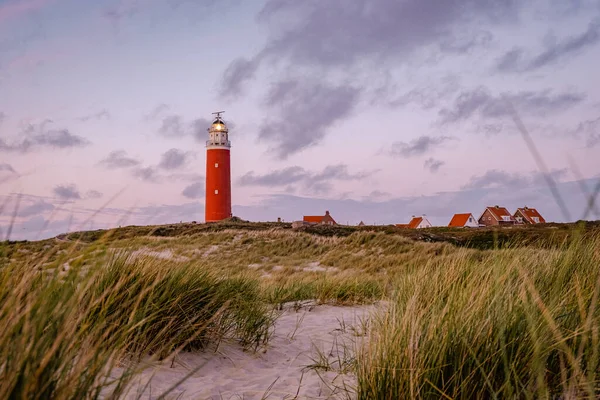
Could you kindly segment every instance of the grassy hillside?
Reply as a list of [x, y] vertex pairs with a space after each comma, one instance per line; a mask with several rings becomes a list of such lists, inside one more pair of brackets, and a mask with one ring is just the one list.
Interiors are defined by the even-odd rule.
[[535, 227], [468, 229], [435, 228], [417, 231], [390, 227], [306, 227], [294, 231], [289, 224], [231, 222], [212, 224], [180, 224], [73, 233], [38, 242], [4, 242], [0, 246], [0, 326], [7, 327], [0, 331], [0, 398], [96, 398], [99, 393], [110, 389], [117, 397], [131, 375], [126, 373], [115, 383], [104, 378], [128, 359], [125, 372], [135, 373], [136, 361], [145, 355], [161, 358], [184, 349], [201, 349], [229, 339], [254, 350], [268, 342], [270, 330], [278, 308], [285, 302], [312, 299], [324, 303], [353, 304], [385, 299], [392, 306], [372, 325], [367, 346], [361, 350], [354, 366], [359, 382], [357, 397], [366, 399], [411, 398], [485, 398], [594, 397], [600, 393], [600, 319], [599, 302], [600, 228], [599, 223], [551, 224]]

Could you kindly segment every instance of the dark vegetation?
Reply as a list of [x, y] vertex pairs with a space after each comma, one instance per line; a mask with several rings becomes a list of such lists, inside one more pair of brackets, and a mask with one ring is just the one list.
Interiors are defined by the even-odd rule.
[[[396, 235], [417, 241], [428, 242], [445, 242], [456, 246], [484, 250], [509, 247], [531, 246], [549, 248], [555, 248], [569, 242], [580, 235], [586, 237], [600, 231], [600, 221], [579, 221], [575, 223], [551, 223], [534, 225], [476, 228], [459, 228], [437, 227], [417, 230], [397, 227], [393, 225], [369, 226], [349, 226], [339, 225], [335, 226], [317, 225], [300, 227], [294, 230], [319, 236], [332, 237], [346, 237], [358, 232], [381, 232], [391, 235]], [[200, 233], [220, 232], [230, 230], [249, 231], [292, 230], [292, 223], [230, 221], [216, 223], [204, 224], [185, 223], [155, 226], [128, 226], [117, 229], [76, 232], [59, 235], [57, 239], [89, 243], [101, 240], [117, 240], [137, 238], [146, 236], [165, 237], [191, 236]]]

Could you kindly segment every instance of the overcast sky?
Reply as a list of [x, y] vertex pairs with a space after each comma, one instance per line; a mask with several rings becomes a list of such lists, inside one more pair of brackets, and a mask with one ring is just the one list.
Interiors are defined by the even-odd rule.
[[[477, 218], [487, 205], [504, 205], [512, 211], [521, 206], [535, 207], [550, 221], [582, 219], [586, 208], [585, 193], [592, 193], [600, 177], [600, 3], [596, 0], [215, 0], [0, 0], [0, 235], [18, 239], [46, 238], [68, 230], [128, 225], [204, 220], [205, 132], [214, 111], [224, 110], [230, 129], [234, 215], [250, 220], [300, 220], [304, 214], [323, 214], [327, 209], [339, 223], [406, 223], [412, 215], [426, 214], [434, 225], [447, 225], [454, 213], [471, 212]], [[549, 173], [545, 176], [514, 121], [511, 106], [523, 122]], [[554, 199], [546, 178], [552, 177], [565, 207]], [[591, 211], [586, 219], [600, 218]]]

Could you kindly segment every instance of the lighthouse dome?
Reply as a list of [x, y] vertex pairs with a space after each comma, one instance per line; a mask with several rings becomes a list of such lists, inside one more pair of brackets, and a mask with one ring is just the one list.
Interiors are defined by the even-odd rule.
[[207, 142], [207, 146], [212, 147], [224, 147], [229, 148], [231, 145], [228, 138], [228, 129], [225, 123], [218, 114], [208, 129], [209, 135], [209, 139]]
[[210, 126], [209, 131], [226, 132], [228, 131], [227, 127], [224, 121], [219, 117], [217, 117]]

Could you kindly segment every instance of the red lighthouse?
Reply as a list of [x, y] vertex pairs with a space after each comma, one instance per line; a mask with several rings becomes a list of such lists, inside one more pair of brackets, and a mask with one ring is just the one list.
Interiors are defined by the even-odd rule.
[[216, 118], [208, 130], [209, 134], [209, 139], [206, 143], [207, 152], [206, 159], [206, 185], [205, 218], [205, 222], [213, 222], [232, 217], [231, 200], [230, 155], [230, 150], [231, 144], [228, 138], [228, 129], [221, 117], [222, 112], [216, 112]]

